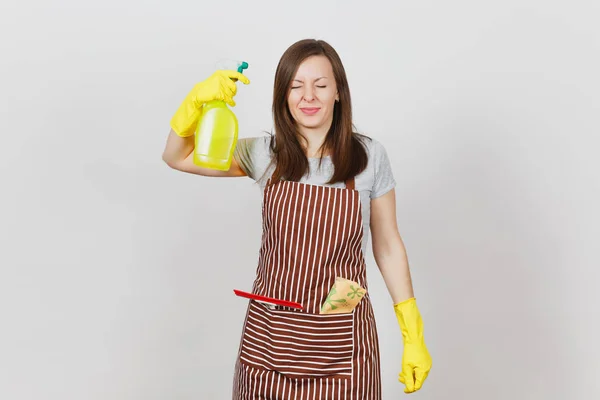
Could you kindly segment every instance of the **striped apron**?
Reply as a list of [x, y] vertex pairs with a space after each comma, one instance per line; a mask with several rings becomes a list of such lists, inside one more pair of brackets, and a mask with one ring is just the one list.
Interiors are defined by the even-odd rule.
[[359, 191], [354, 190], [354, 178], [346, 181], [346, 188], [337, 188], [284, 181], [266, 186], [262, 204], [263, 234], [256, 276], [253, 286], [253, 293], [279, 299], [302, 303], [303, 310], [277, 306], [273, 308], [251, 300], [248, 306], [234, 374], [233, 400], [315, 400], [320, 399], [381, 400], [381, 392], [378, 339], [373, 311], [368, 292], [351, 313], [320, 315], [319, 311], [337, 276], [357, 282], [368, 291], [362, 245], [363, 233]]

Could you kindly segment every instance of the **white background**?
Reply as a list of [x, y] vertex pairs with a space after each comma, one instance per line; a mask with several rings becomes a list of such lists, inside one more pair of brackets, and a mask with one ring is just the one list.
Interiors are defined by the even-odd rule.
[[[510, 400], [600, 399], [599, 294], [599, 227], [600, 4], [596, 1], [326, 1], [9, 1], [0, 5], [0, 106], [2, 191], [0, 213], [0, 398], [8, 400], [230, 399], [232, 375], [246, 302], [233, 296], [232, 288], [250, 289], [260, 245], [260, 191], [250, 179], [208, 179], [171, 170], [160, 160], [172, 115], [193, 84], [209, 76], [221, 57], [247, 60], [251, 85], [239, 87], [236, 109], [243, 137], [261, 135], [273, 127], [270, 110], [274, 72], [281, 53], [295, 41], [308, 37], [328, 40], [338, 51], [348, 71], [357, 129], [381, 141], [388, 151], [397, 181], [398, 224], [408, 250], [417, 297], [434, 366], [422, 390], [410, 399]], [[369, 251], [369, 279], [380, 336], [384, 400], [404, 397], [398, 380], [402, 350], [401, 337], [386, 288]]]

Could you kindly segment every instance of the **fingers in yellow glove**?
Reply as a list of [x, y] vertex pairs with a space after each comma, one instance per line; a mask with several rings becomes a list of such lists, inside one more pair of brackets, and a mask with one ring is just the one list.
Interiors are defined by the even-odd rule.
[[423, 322], [414, 297], [394, 305], [396, 316], [401, 330], [404, 343], [404, 350], [402, 360], [402, 370], [399, 375], [399, 381], [404, 384], [406, 393], [411, 393], [420, 389], [428, 375], [432, 365], [432, 360], [424, 341], [423, 328]]
[[202, 106], [209, 101], [218, 100], [223, 101], [233, 107], [236, 105], [233, 99], [237, 92], [237, 87], [235, 83], [238, 80], [245, 84], [251, 83], [246, 76], [239, 72], [231, 70], [218, 70], [205, 80], [195, 85], [183, 101], [171, 120], [171, 127], [176, 134], [182, 137], [187, 137], [193, 135], [201, 115]]
[[405, 393], [411, 393], [415, 391], [415, 384], [412, 367], [408, 366], [403, 366], [402, 370], [399, 375], [399, 381], [405, 385]]
[[416, 368], [414, 371], [415, 383], [415, 387], [414, 385], [415, 390], [417, 390], [421, 389], [423, 383], [427, 377], [429, 373], [429, 369], [425, 371], [420, 368]]
[[218, 80], [221, 86], [219, 92], [215, 96], [214, 100], [219, 100], [224, 101], [231, 106], [234, 107], [236, 104], [233, 98], [237, 93], [237, 87], [234, 81], [240, 80], [245, 84], [249, 84], [250, 82], [247, 77], [240, 73], [236, 71], [222, 70], [215, 73], [223, 79]]

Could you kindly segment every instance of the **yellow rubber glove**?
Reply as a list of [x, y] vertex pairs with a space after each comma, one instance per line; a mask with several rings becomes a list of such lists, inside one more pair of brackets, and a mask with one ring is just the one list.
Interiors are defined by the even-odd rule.
[[424, 341], [423, 330], [423, 324], [421, 316], [416, 304], [416, 300], [414, 297], [394, 305], [395, 313], [402, 333], [404, 344], [404, 349], [402, 361], [402, 370], [399, 375], [399, 381], [405, 385], [405, 393], [411, 393], [419, 390], [427, 377], [432, 366], [432, 360]]
[[201, 115], [201, 109], [204, 104], [213, 100], [220, 100], [224, 101], [231, 106], [236, 106], [233, 98], [237, 92], [235, 81], [238, 80], [246, 84], [250, 83], [249, 79], [239, 72], [230, 70], [218, 70], [207, 79], [195, 85], [183, 101], [179, 108], [171, 119], [171, 127], [176, 134], [182, 137], [188, 137], [194, 135], [199, 120]]

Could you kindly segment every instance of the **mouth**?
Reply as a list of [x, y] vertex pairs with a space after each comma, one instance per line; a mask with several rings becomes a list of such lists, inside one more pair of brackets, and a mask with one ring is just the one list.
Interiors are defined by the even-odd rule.
[[320, 109], [321, 108], [315, 107], [306, 107], [304, 108], [300, 108], [301, 111], [306, 115], [313, 115], [317, 113]]

